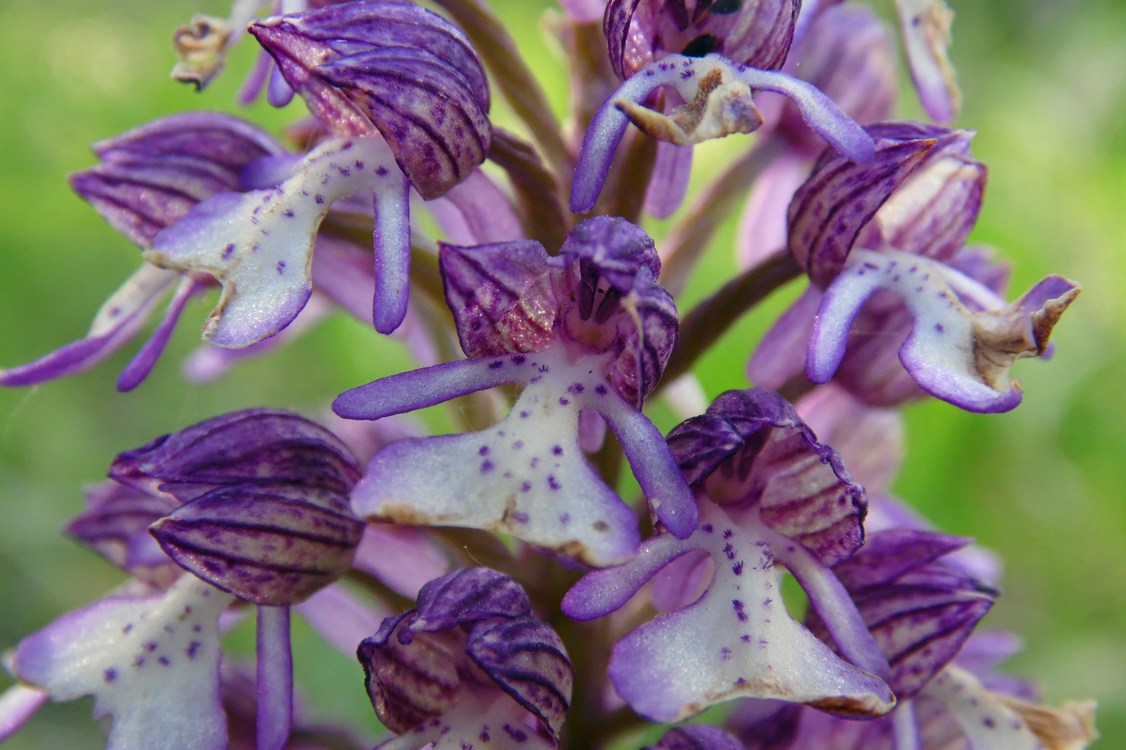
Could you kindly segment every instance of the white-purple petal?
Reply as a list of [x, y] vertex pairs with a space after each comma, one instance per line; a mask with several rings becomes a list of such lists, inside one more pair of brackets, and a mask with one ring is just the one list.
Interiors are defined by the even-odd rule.
[[948, 123], [956, 117], [961, 105], [961, 94], [956, 81], [956, 74], [948, 56], [947, 48], [951, 40], [951, 26], [954, 14], [943, 0], [896, 0], [903, 37], [903, 41], [911, 75], [921, 103], [930, 117], [938, 123]]
[[522, 370], [528, 384], [506, 419], [488, 430], [470, 434], [405, 440], [394, 443], [376, 455], [351, 496], [355, 513], [369, 519], [504, 531], [539, 546], [564, 552], [594, 565], [608, 565], [630, 557], [639, 541], [634, 514], [587, 464], [578, 443], [578, 412], [585, 406], [595, 406], [611, 397], [606, 382], [583, 363], [570, 364], [561, 350], [494, 360], [506, 368]]
[[713, 704], [739, 697], [773, 698], [810, 704], [839, 713], [872, 716], [887, 713], [895, 701], [885, 682], [842, 661], [808, 631], [790, 618], [780, 597], [781, 570], [775, 568], [766, 542], [747, 526], [736, 526], [718, 506], [702, 504], [703, 524], [692, 541], [710, 552], [717, 563], [713, 584], [699, 601], [684, 609], [664, 615], [634, 631], [614, 647], [608, 671], [616, 689], [639, 714], [656, 721], [674, 721], [690, 716]]
[[219, 694], [219, 639], [216, 619], [233, 599], [187, 574], [162, 596], [140, 599], [113, 597], [65, 616], [20, 643], [11, 658], [12, 671], [21, 681], [45, 691], [57, 702], [93, 695], [95, 716], [110, 715], [113, 720], [107, 747], [116, 750], [140, 747], [172, 746], [189, 750], [221, 750], [226, 747], [227, 731]]
[[45, 692], [19, 684], [15, 684], [0, 694], [0, 742], [7, 740], [14, 734], [44, 705], [50, 700], [50, 696]]
[[[394, 179], [397, 169], [385, 145], [377, 139], [333, 139], [310, 152], [292, 176], [275, 188], [244, 193], [221, 193], [192, 208], [187, 216], [156, 237], [145, 258], [157, 266], [213, 274], [223, 285], [223, 292], [204, 329], [205, 338], [218, 346], [245, 347], [279, 332], [302, 310], [312, 291], [311, 270], [314, 236], [332, 201], [371, 188], [382, 194], [382, 183]], [[389, 249], [399, 246], [402, 231], [386, 231], [385, 244]], [[381, 225], [394, 218], [388, 210]], [[405, 199], [392, 206], [405, 207]], [[394, 300], [405, 297], [400, 291]]]
[[1043, 355], [1047, 347], [1049, 334], [1062, 313], [1080, 292], [1076, 283], [1049, 276], [1018, 301], [1000, 309], [979, 309], [979, 303], [997, 299], [991, 291], [949, 268], [920, 257], [885, 250], [879, 253], [854, 249], [851, 264], [835, 279], [822, 301], [808, 349], [807, 376], [819, 384], [831, 378], [843, 358], [849, 330], [864, 303], [880, 289], [887, 289], [902, 299], [914, 317], [912, 332], [900, 350], [900, 360], [919, 386], [932, 395], [973, 412], [999, 412], [1013, 409], [1023, 397], [1020, 387], [1008, 370], [1017, 358]]

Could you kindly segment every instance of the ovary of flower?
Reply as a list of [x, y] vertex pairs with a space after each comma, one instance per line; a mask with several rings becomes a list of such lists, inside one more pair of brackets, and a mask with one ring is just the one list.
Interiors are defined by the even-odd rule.
[[295, 166], [291, 176], [276, 187], [244, 193], [220, 193], [198, 204], [182, 219], [158, 235], [144, 258], [159, 267], [211, 273], [223, 284], [223, 292], [204, 329], [204, 338], [223, 347], [245, 347], [275, 334], [288, 325], [307, 302], [312, 291], [311, 270], [315, 233], [333, 201], [366, 189], [375, 192], [375, 262], [377, 267], [374, 312], [376, 329], [386, 333], [395, 329], [406, 313], [409, 253], [408, 184], [385, 142], [378, 138], [335, 138], [322, 143]]
[[21, 642], [11, 658], [10, 670], [23, 682], [47, 692], [54, 701], [68, 701], [92, 694], [95, 716], [108, 715], [114, 718], [107, 746], [112, 750], [149, 747], [174, 747], [189, 750], [221, 750], [227, 743], [226, 723], [219, 696], [219, 640], [216, 620], [234, 598], [186, 574], [163, 595], [150, 598], [111, 597], [65, 616]]
[[846, 267], [828, 289], [818, 311], [808, 349], [807, 374], [814, 383], [828, 382], [842, 361], [851, 324], [868, 298], [882, 288], [899, 296], [915, 318], [913, 330], [900, 350], [900, 359], [921, 388], [935, 396], [972, 411], [995, 412], [1011, 410], [1021, 401], [1020, 384], [1011, 377], [1008, 370], [1017, 358], [1043, 355], [1053, 326], [1080, 291], [1076, 284], [1056, 276], [1044, 279], [1018, 301], [1006, 306], [1003, 300], [981, 284], [947, 266], [925, 257], [888, 249], [875, 251], [853, 248]]

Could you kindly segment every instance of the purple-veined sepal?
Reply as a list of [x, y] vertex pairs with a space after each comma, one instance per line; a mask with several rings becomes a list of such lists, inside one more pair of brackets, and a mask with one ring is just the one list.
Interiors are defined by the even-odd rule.
[[819, 442], [788, 402], [772, 391], [756, 389], [747, 391], [728, 391], [717, 398], [703, 416], [689, 419], [671, 431], [667, 441], [689, 483], [706, 493], [713, 501], [742, 510], [756, 507], [759, 519], [770, 528], [802, 544], [824, 565], [833, 565], [851, 556], [864, 541], [862, 523], [868, 508], [863, 488], [853, 481], [834, 449]]
[[[431, 582], [421, 589], [417, 607], [384, 621], [378, 632], [361, 643], [356, 653], [364, 669], [367, 689], [380, 721], [402, 736], [384, 747], [419, 748], [432, 738], [446, 735], [443, 743], [454, 743], [467, 736], [486, 743], [489, 736], [531, 739], [533, 746], [554, 747], [570, 700], [573, 672], [563, 644], [553, 630], [532, 615], [529, 601], [518, 584], [484, 567], [456, 571]], [[524, 720], [534, 716], [542, 732]]]
[[986, 181], [986, 167], [968, 151], [973, 134], [910, 122], [888, 122], [868, 126], [867, 131], [876, 141], [875, 157], [860, 164], [827, 150], [792, 199], [788, 214], [790, 251], [818, 286], [825, 288], [843, 268], [853, 247], [877, 248], [886, 245], [902, 251], [946, 261], [961, 249], [977, 218]]
[[[961, 573], [956, 567], [944, 565], [939, 558], [963, 547], [968, 540], [930, 532], [899, 529], [872, 534], [858, 554], [834, 568], [834, 573], [848, 591], [881, 650], [887, 656], [891, 669], [889, 684], [900, 701], [912, 698], [955, 657], [980, 620], [991, 608], [996, 593]], [[814, 611], [807, 620], [810, 628], [821, 637], [825, 638], [824, 628]]]
[[294, 414], [255, 408], [207, 420], [118, 456], [110, 470], [111, 477], [143, 490], [158, 490], [184, 503], [150, 525], [149, 530], [171, 560], [194, 575], [243, 600], [262, 605], [286, 605], [299, 602], [341, 576], [349, 568], [365, 525], [350, 512], [348, 494], [360, 474], [349, 451], [331, 432]]
[[[808, 126], [848, 158], [862, 162], [873, 157], [874, 147], [871, 137], [827, 97], [810, 84], [783, 73], [746, 67], [713, 53], [700, 58], [672, 55], [643, 68], [624, 82], [599, 109], [586, 132], [575, 175], [570, 202], [572, 212], [585, 213], [592, 209], [600, 193], [614, 153], [631, 121], [651, 137], [681, 145], [687, 145], [736, 133], [751, 133], [764, 122], [751, 96], [754, 91], [772, 91], [783, 95], [796, 104]], [[645, 103], [653, 92], [666, 86], [674, 90], [684, 103], [665, 113], [648, 108]]]
[[441, 17], [410, 2], [398, 0], [365, 0], [340, 3], [298, 14], [276, 17], [252, 23], [249, 30], [275, 59], [284, 78], [302, 96], [315, 116], [340, 136], [371, 136], [382, 133], [403, 173], [424, 198], [436, 198], [467, 177], [484, 159], [492, 135], [488, 117], [489, 95], [484, 72], [474, 50], [460, 30]]

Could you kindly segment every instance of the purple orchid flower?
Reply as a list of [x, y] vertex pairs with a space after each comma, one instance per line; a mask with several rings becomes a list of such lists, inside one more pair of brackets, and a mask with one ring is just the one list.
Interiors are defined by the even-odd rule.
[[[282, 146], [262, 130], [230, 116], [211, 113], [192, 113], [165, 117], [93, 146], [102, 164], [71, 176], [71, 186], [117, 230], [142, 248], [149, 248], [162, 231], [184, 218], [192, 208], [213, 195], [241, 189], [242, 174], [252, 163], [283, 152]], [[34, 362], [0, 372], [0, 383], [7, 386], [30, 385], [89, 369], [133, 338], [164, 294], [177, 287], [167, 313], [151, 337], [121, 374], [117, 388], [127, 391], [140, 383], [155, 364], [188, 300], [205, 289], [209, 281], [204, 276], [182, 275], [145, 264], [118, 289], [98, 312], [86, 337], [56, 350]]]
[[313, 246], [318, 226], [335, 200], [370, 191], [374, 199], [375, 329], [388, 334], [400, 326], [407, 311], [410, 244], [409, 190], [412, 186], [426, 199], [438, 197], [469, 177], [484, 159], [491, 135], [487, 81], [473, 50], [459, 29], [435, 14], [396, 0], [363, 0], [257, 21], [249, 29], [276, 61], [284, 78], [304, 99], [321, 124], [334, 134], [260, 191], [214, 196], [155, 240], [146, 258], [157, 266], [210, 273], [223, 283], [223, 294], [205, 331], [205, 338], [223, 347], [245, 347], [277, 333], [304, 307], [310, 295]]
[[375, 419], [420, 408], [509, 382], [526, 387], [504, 421], [481, 433], [402, 440], [376, 454], [352, 496], [355, 512], [368, 519], [501, 530], [532, 543], [600, 566], [622, 561], [634, 554], [639, 538], [633, 513], [584, 461], [579, 439], [579, 415], [584, 409], [600, 413], [617, 437], [658, 520], [676, 536], [688, 536], [696, 526], [692, 498], [660, 433], [639, 410], [645, 395], [655, 386], [676, 341], [676, 311], [670, 295], [654, 281], [660, 265], [651, 239], [639, 228], [621, 219], [602, 217], [581, 222], [570, 234], [557, 258], [550, 258], [538, 243], [527, 241], [464, 248], [442, 246], [441, 260], [447, 295], [468, 359], [381, 379], [341, 394], [332, 408], [349, 419]]
[[[599, 617], [620, 608], [655, 574], [681, 557], [685, 560], [665, 574], [661, 598], [670, 611], [631, 633], [614, 647], [608, 672], [616, 690], [634, 710], [655, 721], [675, 721], [718, 702], [739, 697], [773, 698], [812, 705], [836, 712], [872, 716], [888, 712], [896, 700], [883, 679], [889, 668], [849, 596], [828, 567], [849, 558], [863, 541], [862, 521], [866, 507], [863, 489], [852, 482], [832, 449], [817, 442], [787, 402], [770, 391], [724, 393], [702, 417], [692, 418], [669, 433], [669, 443], [687, 479], [697, 491], [701, 522], [695, 533], [683, 541], [665, 533], [648, 540], [631, 563], [587, 574], [563, 599], [563, 611], [578, 620]], [[853, 664], [840, 658], [787, 613], [780, 596], [781, 568], [784, 564], [809, 594], [811, 605], [831, 626], [834, 642]], [[711, 582], [700, 592], [710, 566]]]
[[1044, 355], [1052, 328], [1080, 290], [1076, 284], [1057, 276], [1046, 277], [1018, 300], [1006, 305], [994, 290], [1004, 277], [963, 245], [979, 211], [986, 169], [969, 154], [970, 133], [908, 123], [888, 123], [868, 128], [880, 140], [876, 157], [863, 167], [826, 152], [791, 203], [789, 245], [815, 285], [789, 310], [764, 339], [748, 368], [755, 382], [777, 383], [794, 359], [784, 353], [810, 329], [805, 373], [814, 382], [826, 382], [842, 367], [851, 330], [880, 332], [879, 337], [866, 339], [871, 351], [858, 351], [851, 361], [857, 371], [843, 382], [857, 384], [853, 392], [875, 404], [895, 404], [914, 393], [891, 362], [890, 343], [910, 377], [923, 391], [973, 412], [1007, 411], [1019, 404], [1023, 392], [1008, 371], [1017, 358]]
[[[607, 6], [603, 21], [612, 69], [622, 81], [628, 79], [644, 67], [673, 55], [696, 59], [712, 52], [734, 63], [764, 71], [780, 69], [789, 49], [800, 4], [791, 0], [756, 0], [718, 3], [677, 0], [612, 0]], [[664, 88], [664, 101], [658, 105], [659, 113], [633, 104], [627, 113], [644, 131], [647, 122], [657, 129], [647, 133], [659, 139], [656, 160], [646, 196], [645, 210], [661, 219], [671, 214], [680, 204], [686, 192], [692, 161], [692, 143], [732, 132], [751, 132], [762, 122], [748, 94], [722, 97], [727, 116], [746, 120], [726, 132], [687, 139], [681, 133], [670, 139], [661, 136], [669, 123], [676, 122], [675, 128], [697, 118], [707, 91], [685, 98], [683, 89]]]
[[573, 669], [562, 642], [550, 627], [533, 615], [528, 597], [514, 580], [485, 568], [461, 569], [426, 584], [419, 593], [417, 607], [384, 621], [377, 633], [360, 644], [356, 654], [363, 668], [368, 693], [381, 722], [401, 736], [378, 746], [382, 750], [458, 749], [497, 742], [502, 747], [554, 748], [572, 695]]
[[[19, 643], [6, 665], [23, 684], [59, 702], [91, 694], [95, 699], [95, 714], [113, 716], [109, 748], [166, 745], [205, 749], [226, 747], [226, 723], [219, 696], [219, 617], [235, 599], [258, 604], [258, 729], [260, 750], [281, 749], [288, 738], [292, 707], [292, 661], [289, 643], [289, 606], [299, 604], [343, 574], [350, 566], [365, 525], [349, 513], [347, 496], [360, 473], [346, 447], [329, 431], [293, 414], [260, 409], [233, 413], [206, 421], [118, 456], [109, 472], [115, 483], [93, 491], [88, 510], [68, 526], [69, 533], [136, 576], [131, 585], [87, 608], [70, 613]], [[150, 534], [167, 557], [162, 560], [145, 535]], [[171, 576], [170, 562], [189, 573]]]

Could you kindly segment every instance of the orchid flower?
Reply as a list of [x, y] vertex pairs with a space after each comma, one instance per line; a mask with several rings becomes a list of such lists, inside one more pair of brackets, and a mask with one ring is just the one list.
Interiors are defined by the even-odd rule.
[[526, 594], [515, 581], [485, 567], [456, 570], [423, 586], [416, 607], [384, 621], [377, 633], [361, 642], [356, 653], [364, 670], [367, 690], [380, 721], [401, 736], [379, 745], [380, 750], [459, 750], [477, 745], [507, 747], [554, 748], [571, 698], [573, 670], [562, 641], [552, 629], [533, 614]]
[[557, 258], [550, 258], [539, 244], [531, 241], [462, 248], [443, 246], [441, 256], [447, 298], [456, 319], [462, 347], [470, 359], [388, 377], [343, 393], [334, 403], [336, 413], [350, 419], [378, 419], [507, 383], [526, 386], [507, 419], [484, 432], [398, 441], [376, 454], [352, 496], [354, 511], [369, 519], [502, 530], [524, 540], [599, 566], [624, 561], [635, 551], [639, 539], [633, 513], [584, 461], [579, 441], [579, 415], [584, 408], [598, 412], [615, 433], [657, 518], [677, 536], [689, 535], [696, 522], [690, 495], [659, 432], [639, 411], [644, 396], [654, 387], [676, 340], [676, 312], [669, 295], [654, 280], [660, 265], [651, 241], [639, 228], [620, 219], [598, 218], [582, 222], [570, 234]]
[[[850, 557], [863, 541], [864, 491], [852, 481], [832, 449], [817, 442], [784, 399], [768, 391], [724, 393], [702, 417], [690, 419], [670, 433], [669, 444], [687, 478], [696, 489], [701, 522], [696, 532], [684, 541], [667, 534], [650, 538], [631, 563], [587, 574], [562, 600], [565, 613], [583, 620], [605, 615], [623, 606], [655, 573], [684, 557], [662, 585], [664, 607], [673, 610], [634, 631], [615, 646], [608, 670], [617, 691], [636, 712], [657, 721], [677, 721], [720, 701], [741, 697], [769, 698], [805, 703], [840, 713], [871, 716], [886, 713], [896, 701], [883, 678], [889, 669], [843, 587], [827, 568]], [[812, 607], [832, 623], [833, 640], [853, 664], [840, 658], [788, 614], [781, 600], [781, 565], [785, 565], [807, 591]], [[711, 581], [700, 594], [701, 586], [711, 568]]]
[[[861, 166], [826, 153], [790, 204], [789, 250], [810, 275], [813, 285], [768, 333], [750, 363], [748, 372], [756, 382], [779, 385], [791, 368], [793, 345], [810, 328], [805, 372], [812, 382], [827, 382], [843, 365], [854, 326], [869, 351], [857, 351], [854, 361], [866, 379], [849, 389], [874, 404], [899, 403], [905, 396], [898, 367], [883, 364], [894, 347], [907, 374], [921, 390], [973, 412], [1008, 411], [1021, 402], [1022, 390], [1008, 372], [1015, 359], [1046, 354], [1051, 329], [1080, 291], [1076, 284], [1057, 276], [1046, 277], [1018, 300], [1008, 305], [993, 289], [1000, 279], [996, 271], [963, 245], [979, 211], [986, 169], [969, 154], [970, 133], [908, 123], [888, 123], [868, 128], [879, 140], [876, 158]], [[880, 330], [880, 336], [864, 340], [865, 330]]]
[[111, 715], [110, 748], [148, 747], [167, 744], [200, 750], [226, 748], [226, 723], [219, 696], [219, 617], [236, 599], [258, 605], [258, 729], [260, 750], [285, 746], [292, 713], [292, 660], [289, 643], [289, 609], [330, 584], [349, 568], [365, 526], [348, 511], [347, 494], [360, 474], [346, 447], [323, 427], [286, 412], [248, 410], [209, 420], [119, 455], [109, 470], [113, 483], [93, 491], [89, 509], [68, 527], [70, 533], [136, 577], [133, 584], [89, 607], [70, 613], [22, 641], [8, 659], [8, 669], [26, 686], [59, 702], [93, 694], [95, 715]]

